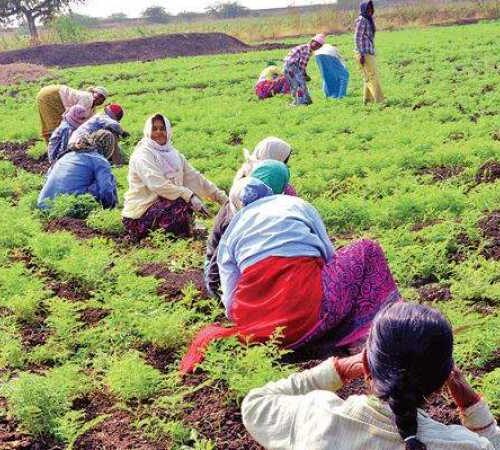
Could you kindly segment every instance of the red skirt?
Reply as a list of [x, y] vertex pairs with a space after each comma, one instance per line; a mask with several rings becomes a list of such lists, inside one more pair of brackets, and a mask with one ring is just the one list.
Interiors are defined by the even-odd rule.
[[234, 293], [230, 313], [234, 326], [228, 328], [217, 325], [209, 325], [198, 332], [181, 363], [180, 370], [184, 373], [192, 371], [203, 359], [206, 348], [213, 340], [236, 335], [247, 341], [263, 342], [269, 339], [277, 330], [281, 330], [282, 342], [285, 346], [291, 346], [310, 332], [318, 323], [323, 295], [321, 272], [324, 264], [322, 258], [308, 257], [278, 257], [272, 256], [249, 267], [242, 273]]

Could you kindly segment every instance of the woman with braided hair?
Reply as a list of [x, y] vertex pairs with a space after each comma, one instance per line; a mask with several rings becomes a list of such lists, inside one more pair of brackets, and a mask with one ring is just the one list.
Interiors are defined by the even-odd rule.
[[[452, 330], [447, 320], [437, 311], [426, 306], [404, 302], [395, 302], [383, 308], [374, 319], [365, 349], [359, 354], [346, 358], [330, 358], [314, 368], [253, 390], [247, 395], [242, 405], [243, 422], [252, 436], [267, 449], [366, 450], [500, 450], [500, 429], [484, 401], [470, 386], [454, 363], [452, 358], [453, 340]], [[444, 425], [430, 418], [421, 408], [429, 395], [439, 391], [446, 386], [460, 411], [462, 425]], [[344, 401], [334, 393], [347, 381], [365, 376], [371, 395], [353, 395]]]

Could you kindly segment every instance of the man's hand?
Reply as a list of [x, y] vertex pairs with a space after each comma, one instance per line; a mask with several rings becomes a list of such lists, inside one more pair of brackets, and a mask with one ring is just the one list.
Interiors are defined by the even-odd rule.
[[364, 351], [350, 357], [342, 358], [334, 358], [333, 362], [334, 366], [342, 381], [346, 383], [354, 379], [362, 378], [365, 375], [363, 359], [364, 361]]
[[359, 57], [359, 63], [362, 65], [366, 64], [365, 63], [365, 56], [364, 54], [360, 54]]

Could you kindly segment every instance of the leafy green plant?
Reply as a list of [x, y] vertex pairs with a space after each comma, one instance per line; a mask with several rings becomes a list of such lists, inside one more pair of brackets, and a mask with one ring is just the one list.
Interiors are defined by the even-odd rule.
[[92, 228], [101, 231], [113, 234], [119, 235], [124, 231], [124, 227], [122, 222], [122, 218], [119, 210], [96, 209], [90, 213], [86, 221], [87, 225]]
[[135, 351], [114, 359], [106, 375], [105, 381], [109, 386], [112, 392], [122, 399], [127, 400], [135, 399], [142, 400], [149, 398], [161, 389], [163, 378], [159, 371], [145, 363]]
[[73, 399], [85, 392], [85, 377], [75, 366], [66, 365], [50, 371], [45, 375], [40, 375], [24, 372], [16, 379], [10, 382], [2, 388], [2, 393], [8, 400], [9, 413], [13, 415], [27, 431], [35, 436], [49, 435], [57, 436], [61, 418], [70, 411]]
[[42, 212], [49, 219], [54, 219], [66, 217], [70, 217], [80, 219], [86, 219], [91, 212], [99, 207], [97, 200], [91, 194], [77, 195], [64, 194], [58, 196], [51, 200], [47, 201], [47, 209]]
[[29, 147], [27, 151], [27, 155], [36, 160], [39, 160], [43, 158], [43, 157], [47, 157], [47, 144], [43, 141], [37, 141], [33, 146]]

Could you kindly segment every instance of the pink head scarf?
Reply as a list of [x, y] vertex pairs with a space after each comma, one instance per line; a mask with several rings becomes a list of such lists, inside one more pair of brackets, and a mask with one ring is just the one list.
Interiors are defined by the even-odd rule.
[[78, 128], [81, 124], [87, 120], [87, 110], [83, 106], [79, 105], [74, 105], [67, 110], [63, 115], [63, 119], [67, 122], [74, 128]]

